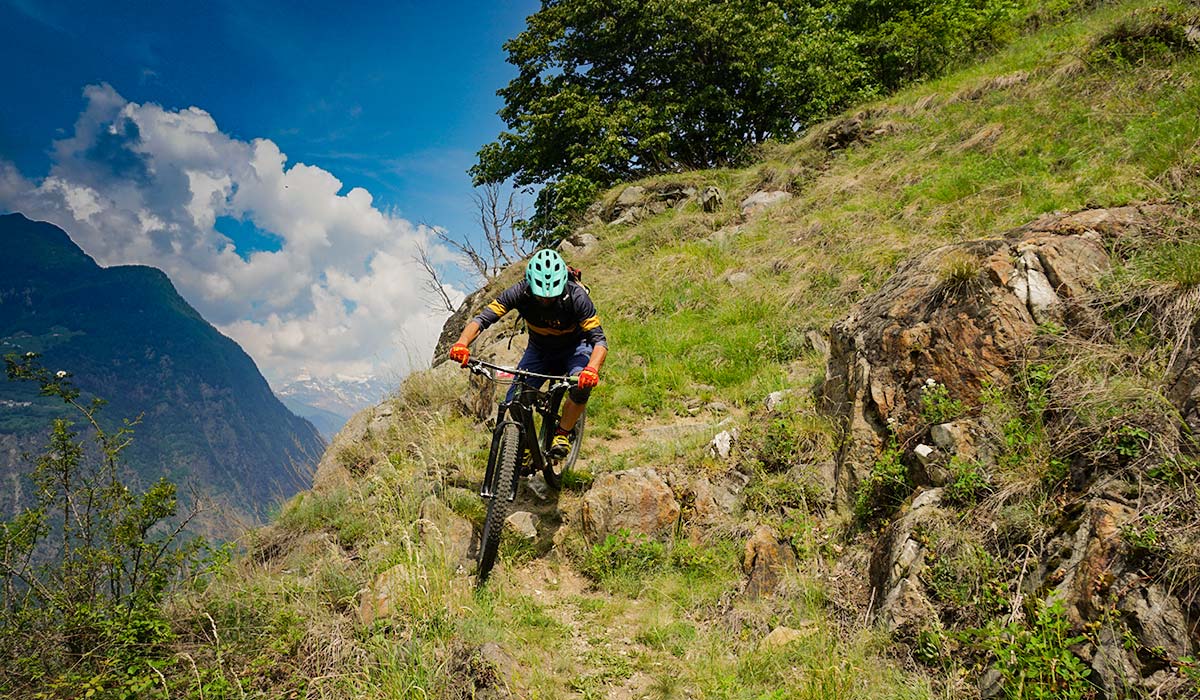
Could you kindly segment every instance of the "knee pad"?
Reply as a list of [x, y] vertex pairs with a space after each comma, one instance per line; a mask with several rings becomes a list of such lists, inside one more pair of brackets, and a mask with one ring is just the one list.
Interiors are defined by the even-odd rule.
[[586, 404], [591, 392], [591, 388], [584, 389], [577, 386], [573, 386], [568, 390], [568, 394], [571, 400], [580, 405]]

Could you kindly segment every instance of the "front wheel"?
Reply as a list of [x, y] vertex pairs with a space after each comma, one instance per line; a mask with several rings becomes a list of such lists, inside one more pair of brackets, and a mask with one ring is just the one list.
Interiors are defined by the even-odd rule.
[[498, 554], [499, 544], [515, 482], [515, 476], [520, 448], [518, 425], [509, 424], [504, 427], [498, 448], [497, 467], [493, 495], [489, 502], [480, 542], [477, 572], [479, 585], [483, 585], [494, 565]]

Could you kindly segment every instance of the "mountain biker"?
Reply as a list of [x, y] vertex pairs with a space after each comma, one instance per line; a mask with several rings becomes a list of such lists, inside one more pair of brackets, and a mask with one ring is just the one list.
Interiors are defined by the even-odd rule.
[[[585, 287], [570, 279], [568, 267], [556, 250], [543, 249], [536, 252], [527, 263], [525, 279], [505, 290], [468, 323], [448, 354], [450, 358], [466, 367], [470, 354], [469, 346], [479, 334], [514, 308], [525, 319], [529, 332], [529, 343], [517, 368], [541, 374], [578, 376], [578, 384], [569, 391], [549, 454], [558, 459], [570, 451], [570, 435], [594, 387], [599, 383], [599, 372], [607, 356], [607, 342], [593, 303]], [[509, 391], [509, 401], [513, 396], [515, 385]]]

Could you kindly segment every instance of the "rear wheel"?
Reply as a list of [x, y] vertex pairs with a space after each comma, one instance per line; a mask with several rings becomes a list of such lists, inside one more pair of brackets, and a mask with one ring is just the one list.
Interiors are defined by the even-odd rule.
[[497, 473], [492, 497], [489, 502], [481, 538], [478, 561], [478, 582], [481, 586], [486, 580], [496, 561], [501, 534], [504, 526], [514, 483], [520, 449], [518, 425], [510, 424], [504, 427], [501, 440], [498, 446]]
[[[543, 474], [547, 484], [556, 489], [561, 488], [563, 477], [572, 468], [578, 457], [585, 425], [586, 411], [586, 406], [570, 435], [570, 449], [567, 455], [559, 460], [547, 459], [544, 464]], [[557, 420], [551, 425], [543, 425], [543, 445], [549, 446], [554, 430], [557, 426]]]

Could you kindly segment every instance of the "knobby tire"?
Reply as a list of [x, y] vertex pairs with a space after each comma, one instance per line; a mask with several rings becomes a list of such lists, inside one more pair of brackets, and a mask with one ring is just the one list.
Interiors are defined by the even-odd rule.
[[500, 539], [509, 506], [509, 500], [512, 493], [520, 450], [518, 425], [509, 424], [504, 427], [502, 436], [498, 449], [500, 453], [497, 463], [497, 472], [494, 495], [489, 502], [481, 539], [478, 563], [478, 581], [481, 586], [489, 575], [495, 563], [498, 553]]
[[[563, 477], [572, 468], [578, 457], [583, 436], [586, 416], [586, 407], [576, 423], [572, 434], [570, 452], [560, 461], [546, 460], [543, 471], [544, 479], [549, 486], [557, 490], [561, 488]], [[560, 415], [561, 396], [559, 402], [555, 407], [554, 415]], [[552, 436], [553, 425], [544, 429]], [[542, 444], [549, 445], [549, 441], [547, 440]], [[552, 424], [556, 426], [557, 420]]]

